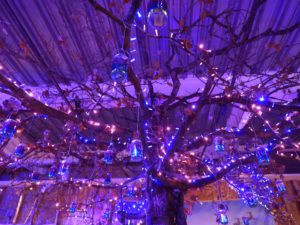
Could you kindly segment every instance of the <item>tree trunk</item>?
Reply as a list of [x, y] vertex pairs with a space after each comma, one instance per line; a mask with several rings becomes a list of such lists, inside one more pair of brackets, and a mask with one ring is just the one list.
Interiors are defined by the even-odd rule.
[[174, 189], [168, 188], [161, 186], [153, 186], [151, 190], [150, 199], [151, 202], [150, 215], [148, 215], [148, 224], [155, 225], [187, 225], [186, 218], [184, 211], [184, 193], [178, 189]]

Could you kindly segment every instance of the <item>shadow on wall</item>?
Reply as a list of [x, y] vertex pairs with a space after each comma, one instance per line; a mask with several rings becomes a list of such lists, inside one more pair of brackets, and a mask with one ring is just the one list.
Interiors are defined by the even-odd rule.
[[[227, 214], [229, 222], [228, 225], [244, 225], [243, 219], [241, 218], [246, 217], [250, 218], [249, 225], [276, 225], [272, 216], [262, 207], [258, 206], [254, 208], [251, 208], [242, 202], [240, 201], [229, 201], [224, 203], [229, 207]], [[187, 218], [188, 225], [217, 225], [215, 213], [216, 211], [214, 203], [208, 202], [210, 203], [205, 203], [201, 205], [197, 204], [193, 207], [192, 215]]]

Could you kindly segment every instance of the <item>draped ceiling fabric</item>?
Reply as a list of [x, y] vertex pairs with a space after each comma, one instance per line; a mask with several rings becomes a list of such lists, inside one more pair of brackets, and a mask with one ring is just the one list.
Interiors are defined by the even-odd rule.
[[[121, 47], [122, 34], [120, 28], [104, 15], [94, 10], [87, 0], [50, 0], [46, 1], [26, 0], [1, 0], [0, 5], [0, 26], [1, 38], [0, 42], [1, 60], [10, 70], [14, 79], [32, 85], [53, 85], [53, 77], [60, 82], [68, 83], [72, 81], [83, 82], [87, 80], [89, 75], [100, 72], [102, 79], [107, 79], [110, 68], [111, 58], [115, 50]], [[220, 71], [227, 70], [238, 72], [245, 71], [252, 73], [261, 73], [267, 70], [276, 70], [282, 61], [298, 53], [300, 49], [299, 40], [300, 32], [297, 28], [295, 31], [287, 35], [273, 37], [269, 36], [262, 39], [255, 44], [250, 43], [241, 49], [234, 50], [230, 54], [239, 55], [240, 61], [250, 57], [254, 60], [249, 62], [249, 68], [239, 68], [239, 64], [230, 60], [230, 55], [215, 56], [214, 60]], [[237, 31], [241, 26], [241, 20], [251, 7], [251, 1], [222, 0], [215, 0], [213, 4], [205, 4], [206, 1], [200, 1], [200, 5], [195, 3], [190, 12], [188, 8], [196, 0], [168, 0], [169, 10], [169, 19], [168, 28], [170, 32], [177, 30], [180, 22], [190, 24], [201, 17], [205, 18], [209, 11], [216, 14], [225, 10], [236, 10], [241, 13], [227, 18]], [[132, 55], [135, 60], [132, 64], [139, 77], [146, 77], [150, 68], [162, 62], [170, 55], [171, 43], [168, 39], [156, 39], [150, 36], [146, 36], [141, 30], [146, 23], [146, 7], [147, 1], [143, 1], [140, 12], [143, 17], [136, 19], [136, 26], [132, 26]], [[295, 0], [284, 1], [280, 0], [267, 1], [259, 10], [252, 29], [254, 35], [271, 27], [276, 30], [290, 26], [299, 20], [300, 14], [300, 6], [299, 1]], [[203, 19], [200, 24], [182, 38], [187, 39], [196, 44], [203, 43], [206, 49], [221, 49], [229, 42], [221, 37], [226, 37], [225, 30], [218, 27], [209, 19]], [[99, 4], [111, 11], [120, 18], [124, 18], [130, 4], [124, 4], [122, 0], [98, 0]], [[174, 61], [174, 65], [187, 65], [191, 59], [184, 52], [179, 52]], [[34, 59], [27, 61], [18, 56], [20, 52], [34, 55]], [[154, 30], [147, 25], [148, 33], [155, 35]], [[170, 35], [167, 30], [162, 30], [160, 36]], [[54, 73], [49, 76], [49, 70]], [[295, 62], [295, 69], [299, 62]], [[165, 69], [163, 74], [167, 75]]]

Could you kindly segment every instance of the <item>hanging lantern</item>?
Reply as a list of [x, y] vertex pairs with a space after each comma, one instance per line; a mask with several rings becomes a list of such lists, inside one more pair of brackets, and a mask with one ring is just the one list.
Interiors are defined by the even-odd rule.
[[110, 210], [108, 209], [106, 209], [103, 214], [103, 219], [108, 220], [110, 217]]
[[23, 157], [25, 152], [27, 148], [28, 147], [24, 144], [20, 144], [16, 147], [15, 151], [15, 155], [19, 158]]
[[120, 83], [121, 82], [127, 79], [128, 68], [129, 56], [124, 52], [121, 51], [113, 57], [112, 64], [111, 73], [110, 75], [112, 80], [113, 80]]
[[224, 152], [225, 150], [225, 139], [222, 137], [219, 136], [215, 137], [214, 141], [215, 147], [215, 151], [218, 152]]
[[31, 180], [34, 181], [38, 181], [39, 177], [39, 173], [34, 171], [35, 172], [32, 172], [31, 176]]
[[69, 166], [66, 162], [66, 160], [63, 160], [58, 170], [58, 175], [60, 175], [61, 179], [64, 181], [68, 180], [69, 176]]
[[43, 133], [43, 139], [45, 142], [49, 142], [50, 138], [50, 130], [45, 130]]
[[243, 224], [246, 225], [250, 225], [250, 219], [247, 217], [242, 217]]
[[111, 175], [112, 174], [108, 173], [107, 174], [104, 181], [106, 185], [107, 183], [107, 185], [111, 184]]
[[49, 169], [48, 177], [51, 179], [55, 179], [57, 176], [57, 167], [55, 166], [51, 166], [50, 171]]
[[130, 147], [131, 161], [134, 162], [141, 162], [143, 159], [143, 148], [142, 141], [139, 139], [133, 139], [131, 142]]
[[113, 164], [114, 156], [113, 149], [112, 151], [112, 147], [111, 144], [105, 152], [104, 155], [104, 162], [108, 165]]
[[149, 4], [148, 2], [147, 12], [148, 12], [147, 16], [148, 22], [152, 27], [156, 29], [160, 29], [166, 26], [168, 22], [167, 2], [164, 0], [150, 0]]
[[275, 181], [275, 184], [277, 189], [280, 194], [286, 192], [286, 187], [284, 183], [281, 179], [279, 179]]
[[130, 186], [129, 187], [128, 185], [127, 190], [126, 196], [129, 197], [133, 197], [135, 193], [134, 187]]
[[70, 206], [69, 211], [71, 213], [75, 213], [77, 209], [77, 203], [73, 202], [72, 203]]
[[266, 148], [261, 147], [257, 149], [256, 154], [258, 160], [258, 164], [261, 166], [268, 166], [270, 163], [270, 158], [269, 156]]
[[6, 138], [10, 138], [13, 137], [14, 134], [19, 123], [15, 120], [11, 119], [7, 119], [3, 124], [0, 132], [2, 137]]
[[245, 186], [244, 189], [244, 198], [243, 196], [244, 201], [249, 207], [253, 208], [257, 206], [258, 204], [256, 199], [254, 195], [251, 187], [247, 186]]
[[228, 224], [229, 220], [228, 222], [228, 218], [226, 214], [225, 213], [221, 213], [217, 215], [217, 222], [220, 224]]

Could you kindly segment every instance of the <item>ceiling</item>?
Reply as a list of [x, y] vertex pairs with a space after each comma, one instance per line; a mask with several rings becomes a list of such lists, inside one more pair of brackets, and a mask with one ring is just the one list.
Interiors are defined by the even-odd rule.
[[[117, 49], [121, 48], [122, 38], [122, 33], [119, 26], [102, 13], [95, 10], [88, 0], [51, 0], [47, 1], [27, 0], [1, 0], [0, 5], [0, 61], [11, 73], [14, 79], [22, 83], [35, 86], [43, 84], [52, 85], [53, 76], [57, 81], [67, 83], [71, 81], [80, 82], [85, 82], [90, 74], [96, 74], [104, 79], [108, 78], [112, 56]], [[206, 16], [210, 13], [216, 15], [225, 10], [233, 10], [233, 14], [226, 19], [232, 25], [235, 31], [239, 31], [244, 20], [251, 9], [253, 1], [221, 0], [210, 1], [204, 0], [168, 0], [169, 23], [167, 28], [157, 31], [160, 36], [169, 37], [171, 33], [176, 33], [181, 28], [203, 17], [197, 25], [183, 34], [176, 34], [182, 39], [187, 39], [196, 46], [202, 43], [206, 50], [219, 50], [228, 45], [229, 41], [229, 34]], [[300, 52], [300, 28], [291, 33], [274, 37], [268, 36], [256, 42], [252, 42], [242, 47], [238, 47], [226, 54], [217, 53], [211, 60], [212, 64], [219, 67], [221, 71], [241, 73], [258, 73], [278, 69], [281, 63]], [[140, 11], [141, 17], [136, 16], [135, 23], [132, 27], [131, 48], [133, 60], [132, 64], [137, 74], [141, 77], [149, 77], [149, 68], [154, 66], [163, 70], [166, 76], [168, 72], [165, 67], [165, 63], [171, 53], [171, 46], [175, 43], [166, 38], [155, 38], [155, 31], [146, 23], [146, 15], [147, 1], [143, 1]], [[270, 28], [277, 30], [283, 29], [300, 21], [300, 7], [299, 0], [272, 0], [265, 3], [258, 11], [250, 33], [254, 36]], [[98, 0], [98, 3], [122, 19], [128, 10], [131, 1], [111, 0]], [[177, 53], [171, 65], [185, 66], [194, 59], [184, 52], [176, 49]], [[188, 72], [196, 75], [201, 74], [201, 68]], [[240, 63], [244, 61], [248, 63], [247, 68]], [[295, 62], [295, 70], [299, 63]], [[148, 33], [143, 32], [144, 26]], [[239, 58], [239, 64], [235, 59]], [[52, 72], [51, 78], [48, 72]]]

